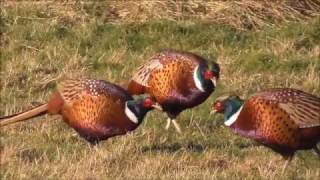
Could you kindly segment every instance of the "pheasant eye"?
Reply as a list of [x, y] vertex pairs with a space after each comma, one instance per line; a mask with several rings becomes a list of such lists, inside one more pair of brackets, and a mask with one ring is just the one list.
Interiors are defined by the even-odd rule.
[[152, 107], [153, 103], [152, 99], [150, 98], [146, 98], [143, 103], [143, 105], [145, 108], [149, 108]]
[[208, 70], [206, 72], [205, 70], [204, 77], [206, 80], [209, 80], [214, 77], [214, 75], [212, 71]]

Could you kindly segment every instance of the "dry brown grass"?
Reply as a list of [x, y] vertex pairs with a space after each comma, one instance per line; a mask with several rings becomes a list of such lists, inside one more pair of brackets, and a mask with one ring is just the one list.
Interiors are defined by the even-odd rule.
[[[251, 0], [228, 1], [218, 0], [208, 0], [210, 1], [200, 0], [196, 1], [192, 0], [179, 1], [173, 0], [164, 1], [160, 0], [141, 0], [137, 1], [133, 0], [89, 1], [71, 1], [62, 0], [58, 1], [23, 1], [19, 2], [13, 1], [6, 1], [3, 6], [14, 6], [18, 3], [33, 4], [43, 9], [44, 16], [49, 11], [57, 21], [61, 21], [67, 23], [78, 23], [85, 24], [84, 21], [90, 21], [90, 13], [95, 13], [106, 22], [115, 23], [141, 23], [153, 20], [171, 20], [176, 21], [195, 20], [199, 20], [207, 22], [233, 26], [239, 29], [259, 29], [262, 27], [292, 21], [302, 21], [311, 18], [320, 14], [320, 0], [285, 0], [271, 1], [261, 0], [257, 1]], [[92, 12], [85, 10], [93, 8]]]
[[251, 0], [229, 1], [167, 1], [159, 1], [153, 0], [151, 1], [119, 1], [109, 4], [110, 12], [115, 16], [109, 16], [111, 21], [121, 22], [144, 22], [153, 19], [183, 20], [194, 19], [215, 23], [230, 25], [240, 29], [255, 29], [267, 25], [277, 24], [282, 22], [303, 20], [320, 14], [320, 2], [317, 0], [305, 0], [301, 1], [297, 0], [289, 1], [255, 1]]

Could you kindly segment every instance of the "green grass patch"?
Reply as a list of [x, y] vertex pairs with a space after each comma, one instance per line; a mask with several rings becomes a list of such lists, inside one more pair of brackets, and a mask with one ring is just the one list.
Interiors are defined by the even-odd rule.
[[[11, 6], [1, 7], [0, 29], [1, 35], [1, 56], [0, 115], [9, 114], [28, 108], [32, 102], [45, 102], [55, 88], [60, 79], [72, 77], [89, 77], [107, 80], [124, 86], [138, 66], [147, 61], [150, 56], [161, 50], [170, 48], [194, 52], [212, 61], [217, 61], [223, 67], [219, 86], [209, 99], [200, 106], [182, 113], [177, 119], [185, 133], [178, 135], [173, 128], [164, 131], [166, 117], [164, 113], [154, 111], [148, 114], [141, 126], [131, 134], [110, 139], [93, 148], [75, 134], [73, 130], [63, 123], [61, 117], [46, 117], [36, 118], [27, 122], [1, 129], [0, 134], [0, 167], [0, 179], [40, 179], [44, 177], [55, 179], [105, 179], [109, 178], [132, 179], [308, 179], [319, 179], [320, 163], [311, 151], [299, 151], [283, 176], [280, 169], [284, 163], [276, 153], [247, 139], [234, 135], [223, 123], [223, 116], [210, 116], [212, 102], [220, 95], [235, 93], [245, 98], [259, 90], [272, 87], [294, 87], [320, 96], [320, 58], [319, 53], [320, 33], [320, 18], [316, 17], [303, 21], [290, 21], [285, 23], [262, 26], [252, 30], [239, 28], [229, 23], [221, 23], [189, 18], [185, 20], [165, 18], [146, 21], [119, 23], [108, 21], [112, 16], [104, 11], [109, 4], [97, 3], [83, 5], [77, 4], [66, 10], [69, 6], [57, 6], [58, 11], [50, 6], [33, 6], [22, 3], [16, 7]], [[203, 7], [199, 5], [199, 11], [204, 12]]]

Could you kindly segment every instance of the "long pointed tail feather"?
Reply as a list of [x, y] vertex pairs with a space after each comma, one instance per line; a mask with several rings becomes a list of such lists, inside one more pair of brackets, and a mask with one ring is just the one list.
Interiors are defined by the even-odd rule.
[[48, 107], [48, 105], [46, 104], [44, 104], [29, 110], [17, 114], [1, 117], [0, 118], [0, 127], [1, 127], [14, 123], [27, 120], [34, 117], [39, 116], [43, 114], [47, 113]]

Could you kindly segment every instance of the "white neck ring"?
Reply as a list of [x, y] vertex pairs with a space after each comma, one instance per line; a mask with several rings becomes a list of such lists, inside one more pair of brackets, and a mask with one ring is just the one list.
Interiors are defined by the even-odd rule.
[[201, 92], [205, 92], [205, 90], [203, 86], [202, 85], [201, 80], [198, 78], [197, 73], [199, 68], [199, 64], [194, 70], [193, 74], [193, 78], [196, 88], [200, 90]]
[[127, 101], [125, 104], [125, 112], [126, 116], [130, 119], [129, 120], [136, 124], [138, 123], [138, 119], [136, 115], [131, 111], [127, 104]]
[[236, 113], [234, 113], [230, 118], [229, 116], [229, 120], [228, 118], [224, 123], [226, 126], [230, 126], [234, 123], [235, 123], [237, 119], [240, 114], [241, 111], [243, 107], [242, 105]]

